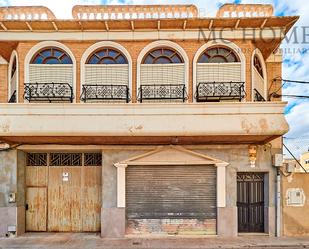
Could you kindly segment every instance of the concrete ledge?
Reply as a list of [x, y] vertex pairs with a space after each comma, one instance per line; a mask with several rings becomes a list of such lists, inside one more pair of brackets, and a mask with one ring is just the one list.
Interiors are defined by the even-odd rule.
[[193, 103], [177, 104], [63, 104], [0, 104], [0, 137], [29, 136], [122, 136], [132, 137], [153, 136], [247, 136], [280, 136], [286, 133], [289, 128], [284, 116], [285, 102], [268, 102], [262, 103], [242, 102], [240, 103], [207, 103], [197, 104]]

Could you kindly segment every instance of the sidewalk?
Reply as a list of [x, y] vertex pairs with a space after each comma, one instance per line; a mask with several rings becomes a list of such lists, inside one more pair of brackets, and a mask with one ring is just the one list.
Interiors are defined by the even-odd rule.
[[17, 238], [0, 238], [0, 248], [3, 249], [71, 249], [94, 249], [98, 248], [131, 249], [146, 249], [165, 248], [174, 249], [219, 248], [223, 249], [234, 248], [253, 248], [257, 249], [284, 248], [309, 248], [309, 237], [291, 238], [284, 237], [282, 238], [276, 238], [265, 236], [241, 236], [237, 238], [230, 238], [208, 237], [210, 238], [200, 237], [191, 238], [185, 237], [173, 237], [139, 238], [111, 239], [102, 239], [96, 234], [91, 234], [85, 233], [81, 234], [61, 233], [28, 233]]

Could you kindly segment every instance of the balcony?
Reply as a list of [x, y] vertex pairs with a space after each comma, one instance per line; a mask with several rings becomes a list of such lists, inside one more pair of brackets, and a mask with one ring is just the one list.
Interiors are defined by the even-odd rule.
[[130, 100], [129, 89], [127, 85], [106, 85], [94, 84], [96, 85], [90, 84], [84, 84], [82, 88], [82, 92], [81, 99], [84, 103], [91, 101], [111, 101], [115, 100], [124, 101], [128, 104]]
[[25, 83], [24, 98], [26, 100], [30, 102], [50, 102], [48, 103], [57, 102], [73, 102], [74, 97], [73, 93], [73, 89], [71, 85], [67, 83]]
[[157, 100], [165, 101], [172, 100], [179, 100], [183, 102], [187, 99], [186, 88], [184, 84], [157, 84], [153, 85], [141, 85], [139, 89], [138, 99], [140, 103], [141, 103], [146, 100], [146, 101]]
[[38, 144], [42, 143], [71, 144], [189, 144], [218, 144], [265, 143], [286, 133], [289, 128], [284, 116], [284, 109], [287, 103], [281, 102], [221, 102], [219, 103], [185, 103], [181, 104], [175, 103], [147, 103], [143, 104], [135, 103], [116, 103], [111, 106], [109, 103], [56, 103], [52, 105], [48, 103], [34, 103], [0, 104], [0, 140], [15, 144]]
[[242, 101], [245, 97], [246, 96], [245, 91], [245, 83], [243, 82], [201, 82], [197, 84], [196, 94], [196, 98], [197, 102], [210, 102], [231, 101]]

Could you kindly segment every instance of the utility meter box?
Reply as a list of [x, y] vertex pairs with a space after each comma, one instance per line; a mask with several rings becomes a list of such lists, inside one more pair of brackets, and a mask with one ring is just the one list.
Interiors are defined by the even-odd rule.
[[283, 155], [281, 154], [275, 154], [274, 156], [273, 154], [272, 160], [273, 158], [273, 162], [272, 162], [274, 167], [281, 167], [283, 164]]

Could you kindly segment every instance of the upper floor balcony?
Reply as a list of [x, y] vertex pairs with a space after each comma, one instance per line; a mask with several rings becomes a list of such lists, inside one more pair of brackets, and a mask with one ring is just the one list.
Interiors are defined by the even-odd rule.
[[[146, 46], [136, 59], [137, 67], [133, 70], [131, 56], [125, 48], [114, 42], [99, 42], [89, 47], [80, 60], [81, 68], [77, 72], [75, 56], [61, 43], [51, 42], [42, 42], [33, 47], [25, 59], [25, 67], [24, 78], [26, 82], [22, 89], [18, 84], [18, 75], [19, 69], [15, 59], [10, 62], [11, 77], [9, 81], [10, 103], [18, 102], [74, 103], [79, 102], [96, 103], [105, 102], [114, 103], [177, 102], [213, 102], [232, 101], [236, 102], [249, 101], [261, 101], [267, 99], [267, 88], [269, 82], [266, 77], [267, 73], [266, 64], [262, 56], [258, 51], [252, 54], [252, 71], [244, 70], [247, 59], [241, 51], [237, 49], [236, 44], [224, 45], [215, 43], [215, 45], [205, 44], [197, 51], [193, 60], [193, 72], [189, 71], [190, 62], [184, 49], [176, 43], [169, 41], [155, 41]], [[246, 74], [252, 74], [252, 80], [246, 83]], [[18, 94], [21, 89], [23, 91], [22, 100]], [[78, 77], [81, 81], [79, 86], [77, 82]], [[254, 89], [252, 93], [247, 90]]]
[[0, 104], [0, 140], [13, 144], [46, 144], [50, 143], [63, 144], [172, 144], [189, 144], [256, 143], [263, 144], [285, 134], [289, 128], [284, 116], [284, 108], [287, 103], [277, 102], [263, 102], [259, 103], [253, 102], [248, 103], [242, 102], [223, 102], [219, 103], [185, 103], [181, 104], [173, 103], [146, 103], [142, 104], [136, 103], [120, 103], [113, 105], [106, 103], [80, 103], [72, 104], [68, 103], [54, 104], [43, 103], [13, 104]]

